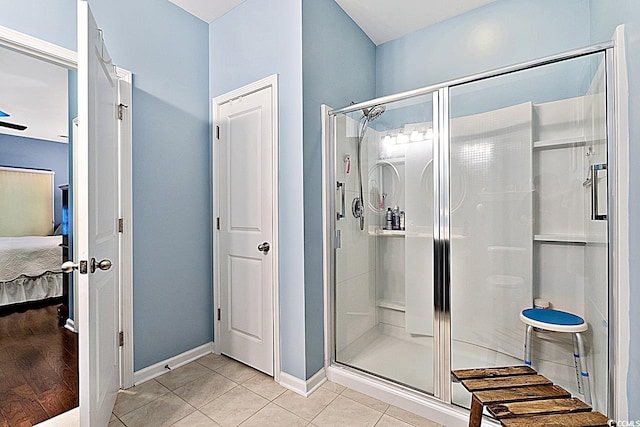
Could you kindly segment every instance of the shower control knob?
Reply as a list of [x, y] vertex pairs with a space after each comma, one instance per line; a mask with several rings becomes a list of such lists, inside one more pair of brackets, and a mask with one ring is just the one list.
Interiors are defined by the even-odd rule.
[[265, 255], [268, 254], [268, 253], [270, 249], [270, 245], [268, 242], [264, 242], [264, 243], [258, 245], [257, 249], [265, 254]]

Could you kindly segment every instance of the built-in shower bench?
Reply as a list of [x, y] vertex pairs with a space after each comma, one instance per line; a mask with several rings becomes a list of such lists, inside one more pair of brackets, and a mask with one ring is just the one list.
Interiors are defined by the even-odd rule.
[[456, 370], [452, 371], [453, 380], [461, 383], [472, 395], [469, 427], [480, 427], [482, 419], [483, 407], [486, 406], [489, 413], [501, 422], [502, 426], [511, 427], [555, 426], [574, 427], [611, 426], [616, 425], [601, 413], [592, 411], [591, 407], [579, 399], [572, 397], [570, 393], [557, 385], [528, 366], [512, 366], [508, 367]]

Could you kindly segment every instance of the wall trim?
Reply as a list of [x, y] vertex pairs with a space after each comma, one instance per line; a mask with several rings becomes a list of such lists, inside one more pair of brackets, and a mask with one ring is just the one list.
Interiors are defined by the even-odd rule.
[[[156, 363], [133, 373], [134, 385], [138, 385], [162, 375], [175, 369], [185, 365], [213, 352], [213, 342], [209, 342], [205, 344], [164, 360]], [[165, 368], [168, 365], [170, 369]]]
[[69, 69], [77, 69], [77, 54], [76, 52], [23, 33], [10, 29], [6, 27], [0, 26], [0, 45], [10, 48], [17, 51]]
[[284, 372], [281, 372], [279, 384], [284, 387], [304, 397], [308, 397], [320, 387], [327, 379], [325, 368], [321, 368], [319, 371], [306, 381], [300, 379]]
[[133, 114], [132, 97], [132, 73], [116, 66], [116, 73], [118, 77], [118, 102], [127, 106], [123, 111], [122, 120], [118, 120], [118, 139], [120, 150], [120, 204], [119, 218], [123, 218], [123, 229], [119, 239], [120, 263], [120, 329], [124, 334], [124, 344], [120, 349], [120, 387], [125, 388], [133, 387], [134, 379], [133, 293], [133, 194], [132, 183], [133, 179], [132, 140], [132, 118]]

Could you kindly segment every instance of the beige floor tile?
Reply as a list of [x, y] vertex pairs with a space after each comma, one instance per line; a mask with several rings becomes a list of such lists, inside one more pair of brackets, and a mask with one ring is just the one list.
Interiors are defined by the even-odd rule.
[[336, 383], [330, 381], [326, 381], [326, 382], [322, 384], [321, 388], [339, 394], [343, 392], [346, 388], [346, 387]]
[[219, 425], [206, 416], [200, 412], [197, 411], [193, 413], [175, 423], [172, 427], [219, 427]]
[[213, 354], [209, 354], [196, 360], [196, 362], [212, 370], [214, 370], [227, 364], [233, 360], [223, 355]]
[[199, 410], [222, 426], [236, 426], [246, 420], [261, 409], [268, 404], [268, 400], [247, 389], [242, 386], [238, 386], [199, 409]]
[[215, 371], [229, 379], [237, 383], [242, 383], [253, 377], [259, 373], [258, 371], [248, 366], [234, 360], [220, 367], [215, 369]]
[[116, 416], [112, 414], [112, 416], [109, 422], [108, 427], [126, 427]]
[[307, 426], [307, 421], [301, 418], [273, 403], [271, 403], [248, 419], [248, 420], [241, 424], [241, 427], [299, 427]]
[[217, 373], [211, 371], [195, 380], [190, 382], [185, 385], [174, 390], [174, 393], [186, 401], [191, 405], [197, 408], [202, 406], [237, 386], [237, 384]]
[[120, 420], [128, 427], [146, 427], [150, 426], [159, 427], [169, 426], [195, 411], [195, 409], [177, 396], [172, 393], [169, 393], [160, 397], [154, 401], [123, 416]]
[[375, 426], [378, 427], [412, 427], [412, 425], [404, 422], [398, 419], [397, 419], [385, 414], [381, 418]]
[[354, 390], [347, 388], [342, 392], [342, 396], [344, 396], [380, 412], [385, 412], [389, 408], [389, 404], [386, 403]]
[[337, 394], [320, 388], [307, 398], [297, 394], [294, 392], [289, 390], [284, 393], [274, 400], [274, 403], [307, 420], [310, 421], [315, 417], [330, 403], [338, 396]]
[[328, 405], [317, 417], [312, 420], [313, 424], [319, 427], [337, 426], [354, 427], [374, 426], [382, 416], [382, 412], [377, 411], [364, 405], [342, 396], [338, 396], [335, 400]]
[[122, 416], [151, 402], [163, 395], [169, 393], [170, 391], [155, 380], [151, 380], [126, 390], [120, 390], [118, 394], [116, 402], [113, 411], [117, 416]]
[[441, 427], [438, 423], [422, 417], [413, 413], [400, 408], [393, 406], [391, 406], [387, 409], [386, 414], [405, 422], [413, 426], [418, 427]]
[[265, 398], [269, 400], [273, 400], [286, 391], [286, 389], [275, 382], [272, 377], [259, 372], [258, 374], [244, 382], [243, 386]]
[[169, 389], [174, 390], [198, 378], [211, 372], [209, 369], [195, 362], [193, 362], [164, 374], [156, 378], [157, 381]]

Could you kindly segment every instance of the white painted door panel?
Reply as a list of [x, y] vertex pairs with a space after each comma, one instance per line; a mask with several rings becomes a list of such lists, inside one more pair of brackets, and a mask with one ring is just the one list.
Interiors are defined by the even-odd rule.
[[258, 246], [264, 242], [272, 243], [273, 198], [272, 177], [273, 168], [272, 89], [266, 88], [219, 105], [217, 115], [220, 128], [219, 150], [220, 204], [220, 301], [221, 313], [220, 336], [221, 352], [268, 374], [273, 375], [273, 314], [272, 252], [264, 253], [258, 250]]
[[[119, 321], [119, 239], [117, 226], [119, 180], [118, 171], [118, 140], [116, 110], [117, 106], [117, 78], [102, 37], [86, 1], [78, 1], [78, 140], [74, 143], [78, 160], [74, 168], [75, 226], [75, 261], [86, 261], [84, 271], [76, 271], [75, 279], [78, 287], [78, 303], [80, 323], [84, 326], [79, 338], [79, 384], [81, 425], [108, 425], [119, 385], [119, 364], [118, 343]], [[112, 264], [109, 269], [91, 271], [92, 258], [97, 261], [110, 260]]]

